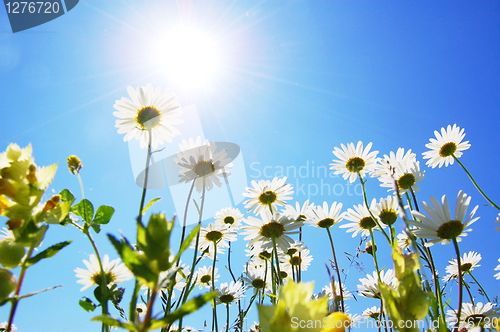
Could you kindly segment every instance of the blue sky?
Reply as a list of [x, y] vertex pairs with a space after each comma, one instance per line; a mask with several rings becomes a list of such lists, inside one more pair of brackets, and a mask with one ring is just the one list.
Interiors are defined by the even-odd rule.
[[[1, 124], [0, 139], [2, 152], [11, 141], [23, 146], [32, 143], [37, 165], [59, 164], [59, 169], [51, 188], [56, 192], [66, 188], [78, 194], [78, 181], [66, 170], [65, 157], [76, 153], [83, 161], [82, 175], [87, 197], [96, 205], [106, 204], [117, 208], [114, 218], [96, 238], [102, 252], [117, 257], [104, 235], [122, 232], [133, 240], [141, 189], [135, 185], [128, 145], [114, 127], [113, 105], [116, 100], [127, 96], [126, 87], [150, 84], [175, 91], [183, 107], [192, 106], [196, 108], [205, 137], [212, 141], [236, 143], [241, 149], [242, 167], [247, 181], [271, 178], [288, 168], [289, 183], [296, 188], [295, 202], [309, 199], [315, 203], [342, 201], [345, 209], [361, 202], [361, 196], [349, 195], [347, 183], [339, 177], [312, 176], [312, 168], [328, 166], [333, 157], [332, 148], [351, 142], [371, 142], [381, 156], [402, 147], [416, 152], [426, 174], [418, 196], [420, 201], [446, 194], [454, 198], [460, 189], [470, 194], [481, 218], [461, 245], [462, 252], [476, 250], [484, 256], [477, 275], [491, 295], [499, 286], [492, 273], [500, 254], [496, 247], [500, 233], [493, 230], [497, 214], [478, 193], [457, 164], [441, 169], [428, 169], [420, 156], [434, 130], [455, 123], [464, 128], [472, 147], [460, 158], [492, 200], [499, 202], [496, 166], [499, 162], [498, 112], [500, 105], [500, 3], [495, 1], [193, 1], [82, 0], [73, 10], [55, 20], [23, 32], [12, 34], [4, 8], [0, 9], [0, 96]], [[91, 247], [77, 230], [67, 227], [51, 226], [43, 245], [69, 240], [74, 242], [56, 257], [41, 263], [29, 270], [23, 291], [28, 292], [56, 285], [65, 286], [21, 302], [16, 319], [20, 331], [72, 330], [83, 331], [99, 328], [77, 304], [82, 296], [92, 296], [91, 292], [80, 292], [73, 272], [91, 252]], [[159, 42], [179, 25], [196, 27], [214, 40], [220, 61], [209, 78], [198, 84], [188, 85], [170, 74], [158, 48]], [[328, 281], [324, 264], [330, 256], [326, 234], [309, 229], [304, 238], [315, 258], [304, 279], [316, 281], [318, 290]], [[170, 190], [150, 190], [147, 198], [164, 197], [154, 208], [173, 216], [175, 212]], [[353, 253], [358, 240], [336, 227], [333, 236], [340, 251]], [[365, 272], [351, 268], [346, 281], [355, 290], [358, 278], [373, 270], [371, 258], [362, 256]], [[451, 247], [438, 245], [433, 248], [442, 267], [455, 256]], [[369, 181], [369, 196], [379, 198], [388, 195], [375, 178]], [[235, 266], [243, 266], [242, 252], [244, 243], [241, 235], [236, 243]], [[378, 303], [350, 302], [351, 310], [357, 313]], [[0, 307], [0, 321], [7, 320], [8, 306]], [[327, 196], [320, 188], [344, 189]], [[349, 262], [341, 255], [341, 265]], [[202, 329], [198, 320], [191, 323]], [[301, 168], [303, 173], [293, 176]]]

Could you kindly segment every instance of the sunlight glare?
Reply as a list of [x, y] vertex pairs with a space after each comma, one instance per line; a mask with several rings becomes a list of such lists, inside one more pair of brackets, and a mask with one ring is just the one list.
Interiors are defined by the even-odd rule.
[[203, 85], [207, 83], [209, 79], [213, 77], [220, 61], [214, 40], [207, 34], [194, 28], [183, 26], [173, 30], [161, 38], [155, 46], [155, 60], [160, 66], [164, 70], [165, 74], [177, 84], [190, 87]]

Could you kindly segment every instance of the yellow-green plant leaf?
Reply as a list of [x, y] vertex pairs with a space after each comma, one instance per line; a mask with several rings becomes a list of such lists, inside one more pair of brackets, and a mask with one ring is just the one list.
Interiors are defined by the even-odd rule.
[[53, 165], [42, 167], [37, 168], [36, 173], [37, 182], [34, 185], [38, 188], [44, 190], [49, 186], [54, 177], [57, 170], [57, 164], [53, 164]]
[[37, 255], [30, 258], [26, 261], [25, 265], [28, 266], [34, 265], [34, 264], [43, 259], [44, 259], [52, 257], [65, 247], [71, 243], [73, 241], [66, 241], [53, 245], [39, 253]]
[[158, 197], [153, 199], [141, 210], [141, 214], [144, 215], [151, 206], [158, 201], [161, 200], [161, 197]]

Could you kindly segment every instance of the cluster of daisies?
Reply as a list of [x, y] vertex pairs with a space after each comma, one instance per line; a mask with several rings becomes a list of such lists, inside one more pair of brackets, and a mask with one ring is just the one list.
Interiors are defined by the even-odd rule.
[[[293, 189], [284, 178], [254, 181], [244, 194], [246, 198], [244, 205], [252, 215], [245, 218], [241, 211], [233, 207], [224, 208], [215, 215], [215, 221], [200, 229], [199, 238], [192, 245], [199, 254], [196, 264], [207, 258], [212, 263], [198, 268], [183, 266], [183, 273], [177, 273], [175, 288], [182, 290], [191, 273], [198, 288], [218, 291], [216, 303], [229, 306], [251, 292], [251, 301], [263, 302], [277, 293], [277, 287], [289, 280], [301, 281], [303, 271], [307, 270], [313, 259], [309, 249], [301, 240], [304, 225], [326, 229], [333, 258], [332, 267], [336, 273], [317, 296], [328, 296], [332, 310], [348, 311], [343, 302], [357, 295], [381, 300], [380, 283], [395, 289], [399, 283], [393, 269], [378, 268], [376, 254], [375, 231], [391, 245], [396, 244], [405, 252], [419, 252], [430, 268], [435, 269], [429, 247], [437, 243], [454, 245], [457, 255], [446, 268], [446, 275], [440, 279], [437, 270], [430, 271], [433, 276], [423, 281], [439, 290], [437, 297], [443, 295], [439, 282], [447, 284], [457, 280], [460, 295], [464, 287], [470, 295], [470, 302], [459, 301], [458, 306], [447, 302], [446, 321], [457, 328], [476, 326], [492, 327], [484, 322], [500, 316], [498, 309], [472, 273], [479, 265], [482, 256], [474, 251], [459, 255], [458, 244], [471, 230], [470, 226], [479, 219], [475, 216], [478, 206], [468, 212], [472, 198], [461, 191], [457, 195], [453, 217], [446, 195], [439, 200], [431, 196], [430, 203], [423, 202], [420, 210], [415, 194], [425, 176], [415, 153], [402, 148], [378, 158], [378, 151], [371, 151], [372, 143], [365, 145], [360, 142], [334, 147], [331, 169], [351, 183], [359, 180], [363, 188], [364, 201], [343, 211], [343, 204], [338, 202], [326, 202], [316, 205], [307, 201], [294, 206], [286, 203], [292, 199]], [[179, 133], [172, 125], [179, 124], [181, 112], [175, 95], [168, 91], [162, 92], [149, 86], [136, 89], [128, 88], [131, 99], [123, 98], [115, 103], [118, 132], [126, 134], [124, 139], [138, 138], [143, 146], [156, 147]], [[180, 166], [180, 182], [189, 183], [204, 195], [215, 186], [220, 186], [232, 167], [231, 160], [225, 149], [219, 149], [216, 144], [199, 139], [182, 142], [175, 162]], [[338, 224], [354, 237], [360, 236], [366, 243], [366, 250], [374, 259], [376, 271], [361, 278], [356, 292], [349, 292], [343, 283], [337, 262], [334, 242], [330, 230]], [[423, 154], [427, 166], [432, 168], [452, 165], [456, 162], [463, 166], [459, 159], [471, 145], [465, 139], [464, 129], [456, 125], [450, 125], [435, 134], [426, 147], [430, 150]], [[230, 258], [231, 243], [237, 240], [238, 233], [245, 236], [248, 260], [239, 274], [232, 271]], [[118, 283], [133, 277], [119, 262], [105, 258], [104, 269], [110, 283]], [[384, 198], [368, 201], [365, 188], [367, 177], [375, 177], [392, 193]], [[95, 261], [92, 257], [90, 262], [85, 261], [88, 270], [76, 269], [77, 275], [85, 288], [99, 284]], [[226, 251], [232, 281], [218, 284], [220, 276], [216, 263]], [[382, 308], [374, 306], [367, 309], [360, 315], [350, 315], [352, 321], [363, 317], [379, 321], [388, 319]], [[471, 292], [472, 282], [482, 288], [480, 294], [486, 298], [487, 303], [477, 302]], [[395, 224], [399, 219], [404, 221], [404, 231], [397, 234]], [[442, 302], [439, 315], [445, 316], [445, 307]], [[481, 191], [483, 195], [494, 207], [498, 207]], [[493, 275], [500, 280], [500, 272]]]

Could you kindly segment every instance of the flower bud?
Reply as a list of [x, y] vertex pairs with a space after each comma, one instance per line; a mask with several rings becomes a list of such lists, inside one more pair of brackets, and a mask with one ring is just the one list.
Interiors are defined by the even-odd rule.
[[0, 269], [0, 302], [4, 300], [15, 290], [16, 284], [16, 280], [14, 275], [9, 271], [5, 269]]
[[15, 242], [12, 239], [8, 238], [0, 241], [0, 264], [6, 268], [11, 269], [17, 267], [20, 263], [25, 254], [25, 249], [23, 245]]

